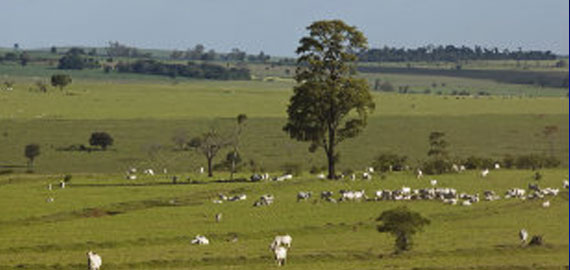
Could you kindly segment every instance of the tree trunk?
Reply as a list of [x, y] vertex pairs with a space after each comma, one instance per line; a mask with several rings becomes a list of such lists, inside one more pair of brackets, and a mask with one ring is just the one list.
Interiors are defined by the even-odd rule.
[[208, 157], [210, 158], [207, 158], [208, 162], [208, 177], [213, 177], [212, 168], [212, 158]]
[[335, 167], [334, 152], [335, 132], [333, 129], [329, 129], [329, 137], [328, 144], [329, 142], [327, 154], [328, 164], [328, 179], [335, 179]]
[[28, 164], [28, 169], [31, 170], [33, 169], [33, 158], [30, 158]]

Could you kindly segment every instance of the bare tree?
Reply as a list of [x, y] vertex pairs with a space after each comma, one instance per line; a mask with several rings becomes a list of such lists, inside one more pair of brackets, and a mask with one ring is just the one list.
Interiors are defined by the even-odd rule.
[[200, 153], [204, 155], [207, 160], [208, 168], [208, 177], [213, 177], [212, 166], [212, 161], [221, 149], [222, 149], [230, 144], [229, 140], [223, 136], [219, 134], [217, 130], [212, 128], [207, 132], [202, 135], [203, 136], [193, 138], [190, 142], [189, 146], [194, 148]]

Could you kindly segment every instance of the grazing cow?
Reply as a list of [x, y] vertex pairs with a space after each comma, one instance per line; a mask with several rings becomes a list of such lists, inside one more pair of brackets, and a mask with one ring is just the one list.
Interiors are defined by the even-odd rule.
[[301, 191], [303, 192], [298, 192], [297, 197], [297, 202], [301, 201], [302, 200], [306, 200], [310, 198], [312, 194], [311, 192], [305, 192]]
[[333, 192], [331, 191], [322, 191], [321, 194], [321, 199], [327, 199], [331, 198], [331, 197], [333, 194]]
[[570, 184], [568, 180], [563, 180], [563, 188], [568, 189], [569, 189]]
[[550, 206], [550, 201], [546, 201], [542, 203], [542, 207], [545, 208], [551, 207]]
[[430, 179], [430, 184], [433, 186], [437, 185], [437, 180], [433, 179], [431, 181]]
[[286, 260], [287, 256], [287, 248], [280, 246], [273, 249], [273, 250], [275, 258], [276, 261], [278, 266], [282, 266], [285, 265]]
[[463, 165], [460, 165], [459, 170], [461, 172], [465, 171], [466, 169], [467, 168]]
[[452, 169], [451, 167], [452, 171], [456, 172], [459, 172], [459, 166], [456, 164], [452, 164]]
[[351, 181], [355, 181], [356, 180], [356, 176], [354, 173], [350, 175], [350, 179]]
[[486, 170], [481, 171], [480, 175], [484, 178], [485, 177], [489, 174], [489, 169], [484, 169]]
[[54, 198], [52, 197], [48, 197], [46, 200], [47, 203], [50, 203], [54, 201]]
[[289, 180], [293, 178], [294, 177], [290, 174], [286, 174], [275, 178], [275, 181], [280, 181]]
[[369, 173], [374, 173], [374, 168], [372, 167], [368, 167], [367, 170]]
[[191, 244], [204, 245], [209, 245], [209, 241], [206, 237], [201, 235], [197, 235], [192, 241], [191, 239]]
[[215, 220], [216, 222], [220, 222], [222, 218], [222, 213], [216, 213], [215, 216]]
[[471, 206], [472, 205], [471, 201], [467, 200], [466, 200], [462, 202], [462, 206]]
[[455, 205], [457, 204], [457, 199], [453, 198], [451, 199], [444, 199], [443, 202], [444, 204]]
[[326, 176], [322, 173], [321, 173], [317, 175], [317, 178], [321, 180], [327, 179], [326, 178]]
[[137, 176], [135, 175], [127, 175], [126, 178], [128, 180], [136, 180], [137, 178]]
[[500, 164], [499, 163], [495, 163], [494, 166], [495, 169], [500, 169]]
[[224, 202], [221, 200], [213, 200], [212, 202], [215, 204], [221, 204]]
[[530, 183], [528, 185], [528, 189], [530, 190], [534, 190], [540, 192], [540, 188], [539, 188], [538, 184], [534, 184]]
[[135, 174], [137, 171], [137, 169], [135, 168], [129, 168], [128, 173], [133, 174]]
[[269, 205], [273, 203], [274, 199], [273, 195], [269, 194], [265, 194], [267, 195], [262, 195], [259, 200], [255, 201], [253, 205], [254, 207], [266, 205]]
[[61, 181], [60, 184], [60, 188], [63, 189], [65, 188], [66, 184], [64, 181]]
[[263, 178], [263, 176], [259, 174], [253, 174], [250, 178], [251, 181], [254, 182], [261, 181]]
[[519, 231], [519, 237], [521, 241], [521, 244], [525, 244], [527, 240], [528, 236], [528, 232], [524, 228]]
[[274, 249], [280, 246], [284, 246], [285, 247], [290, 248], [292, 243], [292, 238], [291, 236], [287, 234], [288, 235], [280, 235], [276, 236], [270, 246], [271, 249]]
[[421, 169], [418, 169], [416, 175], [417, 179], [419, 179], [423, 178], [423, 173]]
[[88, 251], [90, 252], [87, 252], [87, 259], [88, 269], [91, 270], [99, 270], [102, 264], [102, 260], [100, 256], [92, 251]]
[[47, 188], [48, 190], [52, 190], [52, 184], [50, 184], [52, 183], [48, 184]]
[[367, 172], [365, 172], [362, 174], [362, 178], [365, 180], [371, 180], [372, 178], [371, 174]]
[[152, 169], [147, 169], [143, 171], [143, 173], [151, 176], [154, 176], [155, 173], [154, 172]]

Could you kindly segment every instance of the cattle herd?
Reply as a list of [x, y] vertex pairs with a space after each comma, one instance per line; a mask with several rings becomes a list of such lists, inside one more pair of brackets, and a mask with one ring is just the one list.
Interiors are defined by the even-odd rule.
[[[395, 189], [380, 189], [375, 191], [369, 196], [365, 190], [339, 190], [336, 196], [334, 191], [321, 191], [318, 200], [334, 203], [349, 202], [405, 201], [438, 201], [446, 205], [470, 206], [481, 201], [492, 201], [502, 199], [510, 199], [529, 200], [542, 199], [542, 208], [550, 207], [550, 202], [547, 197], [557, 196], [561, 189], [549, 187], [540, 188], [538, 184], [529, 183], [527, 189], [519, 188], [511, 188], [505, 191], [502, 197], [492, 190], [484, 190], [481, 197], [479, 193], [471, 194], [458, 191], [454, 188], [446, 187], [437, 187], [438, 181], [432, 178], [429, 182], [430, 187], [415, 189], [405, 186]], [[287, 258], [287, 252], [291, 247], [292, 239], [291, 235], [276, 235], [269, 247], [278, 266], [284, 265]], [[226, 202], [234, 202], [246, 200], [247, 194], [226, 195], [221, 193], [212, 202], [217, 205]], [[294, 178], [291, 174], [286, 174], [276, 177], [271, 177], [267, 173], [251, 175], [250, 180], [254, 182], [263, 180], [284, 181]], [[88, 269], [93, 270], [99, 270], [102, 263], [101, 257], [90, 250], [87, 254], [88, 260]], [[274, 203], [275, 197], [271, 194], [266, 194], [261, 196], [253, 203], [253, 207], [268, 206]], [[298, 203], [309, 200], [313, 197], [313, 191], [298, 191], [295, 198]], [[197, 245], [210, 245], [210, 240], [203, 235], [196, 235], [189, 243]], [[519, 231], [520, 244], [527, 244], [528, 232], [524, 228]], [[366, 180], [372, 179], [373, 168], [367, 168], [361, 175], [361, 179]], [[132, 180], [136, 179], [136, 169], [129, 169], [126, 178]], [[215, 213], [215, 222], [221, 222], [223, 213]], [[459, 172], [465, 170], [464, 166], [453, 165], [453, 169]], [[568, 189], [570, 185], [568, 180], [563, 180], [562, 188]], [[423, 178], [423, 172], [418, 169], [415, 174], [418, 179]], [[147, 169], [142, 172], [148, 175], [154, 175], [154, 170]], [[489, 169], [480, 172], [481, 177], [489, 176]], [[351, 180], [357, 179], [356, 174], [352, 174], [347, 177]], [[325, 174], [318, 174], [317, 179], [325, 179]], [[60, 188], [65, 188], [65, 182], [60, 182]], [[48, 184], [48, 189], [52, 191], [52, 184]], [[47, 202], [52, 202], [54, 198], [50, 197]], [[533, 240], [539, 238], [541, 236], [533, 236]], [[499, 165], [495, 164], [495, 169], [499, 169]], [[346, 177], [342, 174], [340, 178]]]

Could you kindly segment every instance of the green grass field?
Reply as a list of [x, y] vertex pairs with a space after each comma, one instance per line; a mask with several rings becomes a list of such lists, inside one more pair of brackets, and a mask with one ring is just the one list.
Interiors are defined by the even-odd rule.
[[[407, 185], [413, 188], [429, 187], [428, 179], [418, 180], [410, 173], [392, 173], [382, 180], [378, 177], [370, 181], [340, 181], [316, 180], [315, 175], [284, 182], [185, 184], [172, 185], [164, 176], [147, 177], [129, 183], [119, 175], [76, 175], [66, 189], [46, 190], [47, 183], [57, 183], [60, 177], [52, 175], [14, 175], [0, 177], [0, 204], [4, 206], [0, 220], [0, 269], [84, 269], [86, 250], [94, 250], [103, 256], [103, 269], [276, 269], [268, 247], [274, 235], [286, 233], [293, 235], [293, 245], [289, 251], [287, 269], [561, 269], [568, 265], [568, 194], [566, 190], [550, 200], [551, 208], [541, 208], [541, 201], [502, 200], [491, 202], [482, 201], [470, 207], [444, 205], [436, 201], [326, 203], [317, 198], [297, 203], [295, 199], [297, 191], [306, 190], [319, 194], [323, 190], [365, 189], [370, 196], [377, 189], [392, 189]], [[431, 225], [415, 237], [414, 251], [401, 255], [393, 255], [393, 237], [376, 232], [374, 220], [381, 212], [404, 204], [432, 220]], [[490, 189], [502, 194], [511, 187], [525, 187], [531, 180], [532, 171], [498, 170], [485, 179], [478, 177], [476, 171], [468, 171], [462, 174], [437, 176], [440, 186], [454, 187], [460, 191], [475, 193]], [[531, 235], [542, 234], [546, 244], [541, 247], [523, 247], [519, 246], [518, 231], [525, 227]], [[540, 185], [560, 188], [562, 179], [568, 176], [568, 170], [544, 170]], [[246, 193], [248, 200], [215, 205], [211, 202], [219, 192], [230, 194]], [[272, 206], [252, 207], [253, 201], [268, 192], [277, 198]], [[188, 242], [197, 234], [206, 235], [212, 243], [208, 246], [193, 246]], [[214, 222], [214, 214], [219, 212], [224, 215], [221, 223]], [[50, 196], [55, 199], [52, 204], [45, 201]], [[239, 238], [237, 242], [227, 241], [235, 237]]]
[[[416, 188], [427, 187], [429, 179], [417, 180], [410, 172], [390, 173], [382, 181], [377, 174], [372, 181], [322, 181], [306, 172], [312, 167], [322, 167], [325, 163], [323, 152], [308, 153], [308, 144], [291, 140], [282, 130], [286, 117], [285, 110], [294, 85], [282, 68], [254, 67], [255, 81], [201, 81], [115, 73], [107, 74], [94, 70], [69, 72], [75, 81], [63, 91], [52, 88], [46, 93], [33, 92], [35, 80], [45, 80], [57, 70], [36, 66], [24, 68], [0, 64], [0, 80], [15, 79], [14, 91], [0, 90], [0, 244], [0, 269], [85, 269], [86, 251], [94, 250], [103, 256], [103, 269], [276, 269], [268, 246], [274, 235], [288, 233], [294, 238], [286, 269], [565, 269], [568, 265], [568, 191], [564, 190], [551, 200], [551, 208], [541, 208], [541, 201], [503, 200], [479, 203], [470, 207], [450, 206], [430, 201], [396, 202], [325, 203], [317, 199], [295, 203], [296, 192], [350, 189], [365, 189], [370, 197], [376, 189], [392, 189], [407, 185]], [[554, 148], [552, 153], [563, 162], [560, 169], [541, 170], [540, 186], [561, 188], [562, 179], [568, 179], [569, 121], [567, 90], [495, 83], [491, 81], [443, 77], [367, 74], [365, 78], [373, 81], [376, 77], [420, 91], [435, 82], [442, 91], [461, 90], [493, 92], [491, 97], [460, 97], [436, 95], [372, 93], [377, 107], [360, 137], [341, 143], [339, 170], [363, 170], [381, 151], [407, 155], [410, 166], [416, 166], [427, 157], [429, 132], [444, 131], [452, 157], [480, 156], [501, 159], [507, 154], [550, 153], [550, 142]], [[241, 156], [246, 161], [253, 160], [266, 171], [278, 175], [285, 163], [302, 165], [303, 175], [287, 182], [214, 182], [229, 177], [229, 172], [216, 171], [214, 180], [197, 174], [196, 170], [205, 164], [205, 159], [195, 152], [175, 150], [171, 138], [183, 130], [192, 138], [215, 126], [224, 133], [233, 128], [236, 115], [246, 113], [248, 121], [241, 139]], [[416, 237], [414, 251], [401, 255], [393, 255], [393, 237], [375, 232], [375, 219], [382, 211], [405, 205], [432, 220], [432, 224]], [[534, 171], [504, 169], [492, 172], [487, 179], [478, 178], [478, 171], [433, 176], [441, 185], [472, 193], [491, 189], [502, 195], [511, 187], [526, 188]], [[90, 133], [104, 130], [114, 137], [116, 143], [107, 151], [80, 152], [60, 150], [71, 145], [88, 144]], [[545, 245], [540, 247], [520, 247], [517, 233], [522, 228], [545, 237]], [[34, 173], [25, 173], [24, 146], [30, 143], [39, 143], [41, 153], [35, 160]], [[159, 172], [166, 167], [169, 173], [141, 177], [132, 183], [125, 180], [124, 171], [133, 166], [139, 169], [152, 168]], [[219, 204], [211, 203], [219, 192], [230, 194], [247, 193], [247, 201]], [[277, 201], [269, 207], [252, 208], [253, 201], [266, 192], [275, 195]], [[65, 173], [74, 176], [67, 189], [46, 190], [47, 183], [57, 184]], [[198, 234], [204, 234], [212, 241], [210, 246], [191, 246], [190, 239]], [[558, 132], [549, 140], [541, 132], [548, 125], [558, 125]], [[171, 175], [181, 176], [183, 184], [170, 184]], [[223, 222], [214, 223], [214, 213], [223, 212]], [[236, 177], [250, 177], [246, 168]], [[224, 149], [215, 160], [217, 164], [226, 153]], [[184, 180], [188, 177], [198, 182], [191, 185]], [[236, 235], [238, 242], [227, 241]], [[49, 196], [56, 200], [47, 204]]]
[[[243, 112], [250, 117], [241, 142], [244, 160], [252, 159], [269, 171], [276, 171], [286, 162], [304, 163], [304, 169], [325, 164], [322, 153], [309, 154], [306, 143], [294, 142], [281, 130], [286, 118], [285, 112], [292, 85], [287, 83], [249, 81], [245, 82], [217, 82], [201, 81], [173, 84], [157, 82], [113, 83], [88, 81], [75, 83], [63, 92], [53, 89], [46, 94], [26, 91], [31, 85], [17, 84], [14, 91], [0, 91], [0, 134], [0, 165], [25, 165], [23, 149], [26, 144], [38, 142], [43, 150], [36, 163], [36, 171], [42, 173], [91, 172], [119, 172], [132, 165], [163, 166], [178, 172], [193, 170], [203, 165], [204, 161], [194, 152], [173, 151], [172, 136], [183, 129], [191, 136], [199, 135], [212, 126], [227, 130], [234, 126], [234, 117]], [[542, 153], [548, 150], [549, 142], [541, 133], [545, 125], [557, 125], [560, 131], [553, 137], [556, 155], [567, 165], [568, 158], [568, 100], [564, 98], [545, 97], [537, 98], [512, 98], [497, 96], [474, 98], [457, 98], [448, 96], [383, 94], [378, 93], [374, 95], [377, 108], [369, 120], [369, 125], [359, 137], [341, 144], [341, 168], [359, 169], [370, 164], [375, 154], [388, 151], [407, 155], [413, 164], [424, 158], [428, 150], [427, 139], [429, 133], [436, 130], [446, 132], [451, 154], [462, 157], [477, 155], [501, 159], [505, 154]], [[115, 145], [108, 152], [68, 152], [55, 150], [74, 144], [87, 144], [90, 133], [96, 131], [108, 131], [115, 139]], [[151, 156], [150, 149], [157, 149], [161, 150]]]

